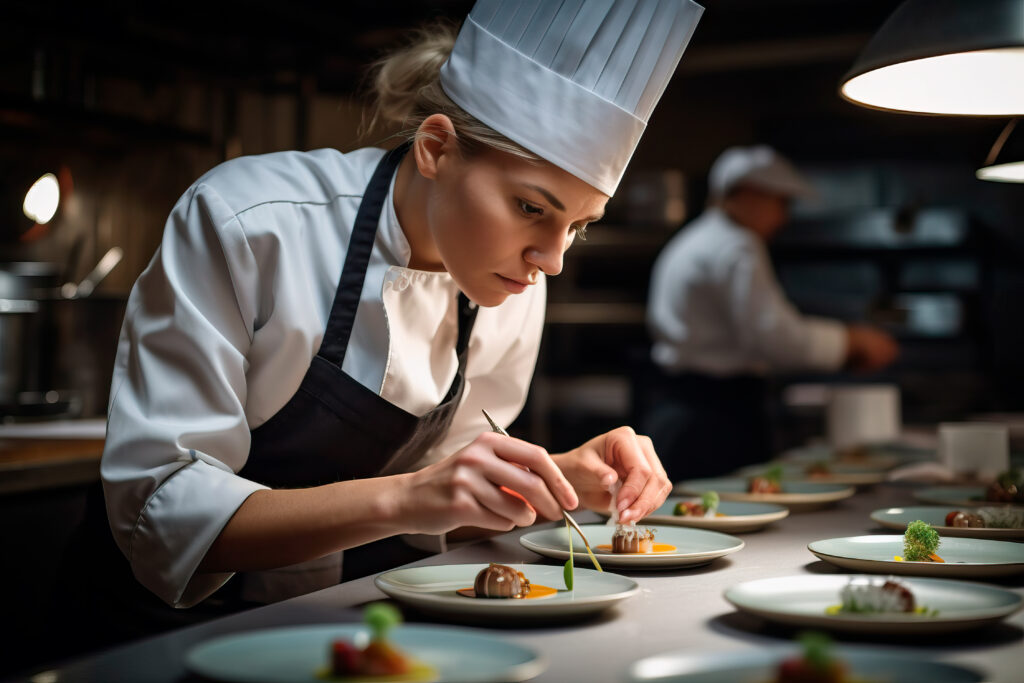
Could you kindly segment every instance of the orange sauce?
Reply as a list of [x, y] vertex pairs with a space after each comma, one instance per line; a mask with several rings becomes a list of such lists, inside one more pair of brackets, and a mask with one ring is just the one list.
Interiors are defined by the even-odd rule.
[[[669, 544], [659, 543], [654, 543], [652, 551], [649, 553], [617, 553], [620, 554], [650, 554], [675, 552], [677, 547]], [[608, 544], [600, 544], [595, 546], [596, 549], [604, 552], [611, 553], [613, 552], [612, 545]]]
[[[531, 584], [531, 591], [523, 598], [517, 599], [535, 599], [547, 597], [557, 593], [558, 589], [538, 584]], [[478, 597], [472, 587], [459, 589], [455, 592], [465, 597], [474, 598]], [[515, 600], [516, 598], [503, 598]], [[494, 598], [497, 599], [504, 599], [502, 598]]]

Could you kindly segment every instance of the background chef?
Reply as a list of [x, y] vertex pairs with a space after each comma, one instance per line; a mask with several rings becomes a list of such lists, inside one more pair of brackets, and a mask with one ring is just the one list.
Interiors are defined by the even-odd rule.
[[727, 148], [715, 161], [709, 173], [709, 208], [671, 239], [657, 258], [651, 277], [647, 316], [649, 330], [653, 338], [651, 357], [663, 374], [660, 384], [666, 395], [645, 419], [644, 428], [651, 436], [672, 479], [724, 474], [747, 464], [766, 461], [771, 457], [771, 440], [765, 405], [765, 376], [772, 371], [835, 371], [845, 367], [861, 371], [876, 370], [894, 361], [899, 348], [891, 336], [875, 328], [801, 315], [784, 295], [771, 265], [765, 243], [787, 224], [791, 199], [814, 194], [811, 186], [786, 159], [767, 146]]

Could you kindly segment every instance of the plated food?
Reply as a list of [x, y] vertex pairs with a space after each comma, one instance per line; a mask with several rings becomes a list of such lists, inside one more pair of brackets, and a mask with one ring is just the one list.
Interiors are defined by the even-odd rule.
[[[402, 604], [422, 612], [464, 622], [491, 623], [496, 619], [506, 622], [569, 619], [595, 615], [634, 595], [639, 589], [636, 581], [620, 575], [576, 567], [572, 591], [564, 588], [564, 575], [562, 567], [539, 564], [509, 566], [488, 564], [459, 564], [402, 568], [380, 573], [374, 580], [375, 585], [387, 595]], [[508, 573], [496, 573], [491, 567], [506, 567], [506, 571], [522, 575], [519, 586], [509, 590], [481, 586], [491, 597], [467, 597], [466, 591], [475, 592], [480, 581], [499, 583], [496, 579]], [[529, 581], [529, 593], [523, 594], [523, 581]], [[564, 551], [564, 532], [559, 537]]]
[[402, 621], [400, 612], [391, 605], [384, 603], [373, 603], [364, 610], [364, 621], [371, 632], [368, 642], [361, 643], [364, 639], [338, 638], [332, 641], [328, 655], [329, 665], [318, 671], [316, 676], [328, 680], [351, 680], [422, 681], [435, 680], [437, 676], [436, 669], [399, 648], [388, 639], [388, 633]]
[[811, 542], [807, 548], [820, 559], [846, 569], [875, 573], [945, 577], [985, 577], [1006, 576], [1024, 572], [1024, 545], [1011, 542], [966, 538], [942, 538], [940, 552], [943, 562], [925, 561], [903, 561], [894, 559], [906, 553], [903, 535], [870, 535], [827, 539]]
[[[800, 673], [803, 669], [795, 664], [782, 664], [806, 659], [804, 650], [791, 647], [756, 648], [707, 654], [694, 654], [691, 648], [647, 657], [636, 662], [629, 669], [628, 680], [634, 683], [766, 683], [789, 682], [781, 676]], [[900, 654], [873, 648], [838, 647], [828, 654], [828, 661], [839, 661], [839, 668], [825, 667], [844, 677], [828, 679], [829, 683], [878, 683], [896, 681], [927, 681], [931, 683], [975, 683], [986, 680], [982, 674], [969, 668], [924, 659], [917, 653]], [[816, 683], [822, 679], [800, 678], [801, 683]]]
[[960, 506], [1024, 506], [1024, 478], [1016, 468], [1001, 474], [988, 484], [957, 486], [930, 487], [914, 491], [915, 498], [922, 502], [941, 505]]
[[[709, 490], [717, 491], [723, 501], [757, 502], [772, 503], [785, 506], [792, 512], [801, 512], [814, 510], [826, 507], [855, 494], [854, 486], [798, 481], [778, 481], [778, 491], [767, 491], [762, 489], [758, 492], [751, 492], [752, 481], [745, 478], [735, 477], [692, 480], [676, 484], [674, 492], [680, 495], [698, 496]], [[770, 480], [764, 484], [758, 483], [754, 486], [771, 486]]]
[[921, 520], [932, 526], [943, 536], [953, 536], [998, 539], [1024, 538], [1024, 508], [1006, 506], [973, 508], [965, 506], [959, 508], [948, 506], [911, 506], [880, 509], [872, 512], [870, 518], [881, 526], [894, 529], [905, 529], [907, 524], [915, 520]]
[[[780, 476], [781, 480], [804, 481], [862, 486], [877, 484], [885, 480], [886, 468], [868, 464], [850, 463], [833, 460], [820, 459], [803, 462], [783, 462], [776, 465], [781, 468]], [[741, 477], [750, 477], [764, 473], [766, 465], [752, 465], [738, 470], [736, 474]]]
[[737, 610], [777, 623], [793, 626], [869, 635], [906, 635], [955, 632], [976, 628], [1004, 619], [1020, 610], [1024, 599], [1012, 591], [989, 585], [958, 580], [886, 577], [866, 575], [809, 575], [805, 574], [748, 581], [726, 589], [724, 596]]
[[[613, 553], [613, 536], [617, 530], [613, 526], [592, 524], [582, 526], [583, 531], [592, 544], [603, 566], [639, 569], [659, 569], [702, 565], [744, 548], [744, 542], [736, 537], [711, 531], [673, 527], [657, 529], [657, 543], [654, 547], [655, 552], [637, 552]], [[525, 547], [546, 557], [563, 560], [569, 556], [565, 533], [559, 528], [531, 531], [520, 537], [520, 543]], [[577, 554], [584, 551], [581, 540], [574, 536], [572, 550]], [[673, 549], [659, 548], [657, 544], [674, 547]]]
[[[719, 531], [725, 533], [740, 533], [757, 531], [790, 515], [788, 508], [778, 504], [734, 502], [724, 501], [719, 503], [714, 515], [696, 514], [703, 507], [701, 498], [689, 496], [671, 496], [649, 516], [639, 521], [660, 527], [671, 526], [687, 527]], [[686, 509], [688, 514], [679, 514], [681, 509]]]
[[[217, 637], [193, 647], [184, 658], [189, 672], [207, 679], [231, 683], [322, 683], [326, 680], [369, 683], [378, 683], [384, 680], [423, 680], [369, 675], [333, 677], [326, 671], [334, 643], [340, 641], [355, 643], [370, 642], [371, 631], [367, 624], [340, 624], [335, 623], [258, 630]], [[481, 681], [524, 681], [539, 675], [546, 666], [545, 660], [531, 649], [481, 631], [437, 625], [416, 625], [402, 624], [390, 630], [387, 637], [390, 645], [433, 670], [428, 680], [441, 680], [456, 683], [475, 683]]]

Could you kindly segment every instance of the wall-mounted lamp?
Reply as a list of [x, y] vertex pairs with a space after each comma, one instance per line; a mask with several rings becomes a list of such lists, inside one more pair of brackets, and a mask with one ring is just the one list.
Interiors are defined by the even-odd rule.
[[1024, 0], [905, 0], [873, 37], [844, 78], [840, 90], [843, 97], [858, 105], [892, 111], [943, 115], [1004, 116], [1024, 115]]
[[[1012, 119], [1003, 130], [993, 145], [982, 167], [976, 171], [976, 177], [982, 180], [1001, 182], [1024, 183], [1024, 138], [1019, 134], [1014, 137], [1014, 144], [1007, 145], [1017, 123], [1018, 119]], [[1002, 161], [996, 163], [1002, 154]]]

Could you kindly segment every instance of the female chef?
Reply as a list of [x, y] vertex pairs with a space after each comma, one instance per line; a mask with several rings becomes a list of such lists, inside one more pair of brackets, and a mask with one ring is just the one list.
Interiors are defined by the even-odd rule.
[[622, 481], [615, 503], [624, 522], [641, 518], [662, 502], [671, 488], [649, 440], [626, 427], [598, 436], [568, 453], [549, 454], [541, 447], [489, 432], [481, 408], [508, 425], [523, 406], [538, 350], [545, 308], [545, 277], [559, 274], [565, 249], [601, 214], [703, 10], [689, 0], [549, 3], [507, 0], [479, 0], [458, 34], [431, 32], [381, 64], [376, 76], [379, 114], [408, 127], [407, 142], [393, 150], [287, 152], [230, 160], [202, 176], [173, 207], [160, 248], [131, 293], [113, 377], [102, 477], [111, 531], [138, 581], [172, 607], [189, 607], [209, 596], [237, 572], [245, 572], [244, 598], [266, 602], [339, 582], [342, 550], [402, 533], [441, 534], [464, 526], [504, 531], [578, 507], [607, 508], [611, 483]]

